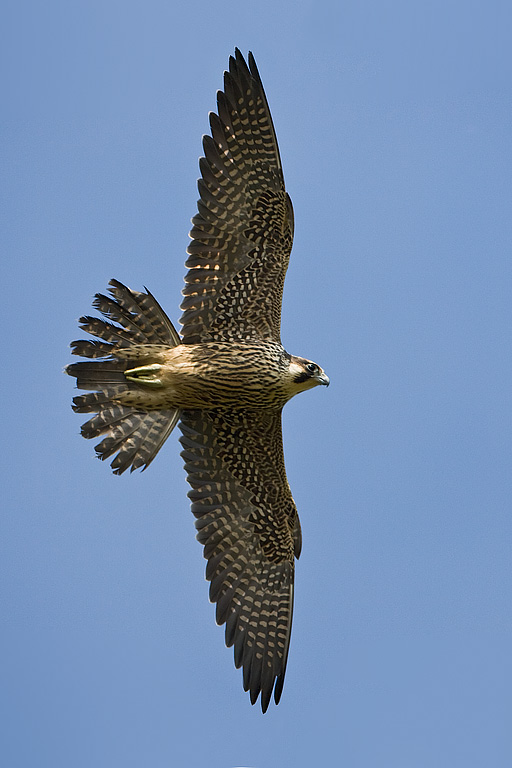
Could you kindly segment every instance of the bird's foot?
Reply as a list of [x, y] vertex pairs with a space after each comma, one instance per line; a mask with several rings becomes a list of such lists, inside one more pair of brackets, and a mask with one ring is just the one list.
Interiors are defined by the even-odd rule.
[[124, 373], [125, 377], [130, 381], [150, 387], [156, 388], [160, 388], [164, 386], [163, 381], [158, 377], [163, 367], [159, 364], [151, 364], [153, 365], [142, 366], [126, 370]]

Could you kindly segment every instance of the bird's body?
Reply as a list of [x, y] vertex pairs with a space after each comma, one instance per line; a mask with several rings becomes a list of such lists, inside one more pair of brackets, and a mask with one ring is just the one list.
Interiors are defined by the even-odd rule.
[[[107, 362], [102, 369], [111, 372], [111, 383], [125, 385], [115, 398], [120, 405], [147, 410], [173, 409], [204, 410], [219, 408], [250, 409], [271, 409], [279, 412], [291, 397], [318, 384], [326, 383], [325, 373], [318, 367], [313, 376], [303, 369], [305, 365], [316, 365], [309, 361], [288, 354], [279, 342], [234, 340], [227, 342], [209, 342], [191, 345], [180, 344], [173, 347], [142, 345], [116, 351], [116, 360], [110, 369]], [[87, 372], [97, 381], [98, 365], [77, 363], [73, 368], [79, 388], [88, 389]], [[137, 386], [129, 386], [126, 382], [132, 382]]]
[[238, 50], [225, 77], [225, 89], [218, 93], [218, 113], [210, 116], [212, 136], [204, 139], [205, 156], [201, 161], [199, 213], [194, 217], [184, 295], [181, 337], [151, 294], [132, 291], [113, 279], [109, 296], [97, 294], [94, 305], [107, 318], [81, 317], [81, 327], [97, 339], [72, 342], [73, 353], [90, 359], [67, 367], [80, 389], [91, 391], [73, 399], [76, 412], [95, 414], [81, 427], [84, 437], [105, 436], [95, 449], [101, 459], [114, 456], [111, 465], [115, 473], [147, 467], [179, 420], [183, 435], [181, 440], [199, 541], [204, 545], [211, 600], [217, 602], [217, 622], [226, 624], [226, 644], [235, 648], [235, 666], [244, 668], [244, 688], [250, 691], [252, 704], [261, 692], [262, 710], [266, 711], [273, 688], [277, 703], [282, 691], [290, 637], [293, 600], [294, 559], [300, 555], [301, 537], [297, 512], [286, 477], [281, 436], [281, 409], [294, 394], [330, 381], [321, 368], [309, 360], [287, 354], [280, 341], [280, 316], [283, 285], [293, 238], [293, 209], [285, 189], [275, 134], [257, 67], [249, 53], [249, 68]]
[[297, 393], [314, 385], [315, 381], [311, 377], [301, 380], [302, 369], [300, 360], [288, 354], [279, 343], [251, 341], [209, 342], [203, 344], [187, 345], [181, 344], [155, 353], [138, 361], [140, 365], [132, 367], [124, 372], [125, 377], [131, 381], [144, 383], [144, 388], [130, 390], [119, 400], [124, 404], [148, 408], [212, 409], [216, 408], [269, 409], [280, 411], [287, 401]]

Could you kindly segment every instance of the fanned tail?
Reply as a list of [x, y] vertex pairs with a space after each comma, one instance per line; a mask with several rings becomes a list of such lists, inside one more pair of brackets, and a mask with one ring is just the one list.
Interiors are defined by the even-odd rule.
[[72, 353], [90, 360], [68, 365], [65, 372], [77, 378], [77, 388], [91, 391], [73, 398], [73, 411], [94, 414], [81, 428], [82, 435], [87, 439], [106, 435], [95, 447], [98, 457], [103, 460], [114, 456], [111, 466], [115, 474], [121, 474], [126, 470], [144, 469], [150, 464], [178, 421], [180, 413], [178, 409], [158, 410], [147, 410], [123, 404], [120, 400], [126, 393], [141, 389], [140, 385], [127, 380], [124, 373], [128, 368], [142, 364], [158, 352], [180, 344], [180, 338], [171, 322], [154, 297], [148, 292], [142, 293], [131, 290], [116, 280], [110, 280], [110, 295], [96, 294], [93, 305], [106, 319], [88, 316], [79, 318], [80, 328], [98, 338], [91, 340], [79, 340], [71, 343]]

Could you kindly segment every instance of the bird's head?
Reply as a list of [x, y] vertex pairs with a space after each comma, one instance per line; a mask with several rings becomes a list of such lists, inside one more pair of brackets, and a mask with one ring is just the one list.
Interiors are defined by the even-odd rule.
[[329, 386], [329, 378], [320, 366], [310, 360], [291, 355], [288, 369], [289, 383], [290, 389], [292, 389], [294, 394], [309, 389], [318, 385]]

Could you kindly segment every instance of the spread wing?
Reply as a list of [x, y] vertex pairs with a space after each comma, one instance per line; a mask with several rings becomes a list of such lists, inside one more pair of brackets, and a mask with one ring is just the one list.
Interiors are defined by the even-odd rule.
[[280, 321], [283, 285], [293, 240], [293, 209], [285, 188], [276, 136], [261, 80], [251, 52], [247, 64], [237, 48], [234, 57], [230, 57], [229, 71], [224, 73], [224, 90], [217, 93], [218, 114], [210, 113], [211, 136], [203, 137], [204, 156], [200, 160], [198, 215], [193, 217], [184, 291], [182, 333], [184, 343], [197, 343], [201, 341], [258, 338], [280, 342]]
[[235, 667], [243, 667], [244, 689], [250, 691], [251, 703], [255, 702], [261, 691], [261, 709], [266, 712], [273, 689], [276, 704], [282, 692], [290, 638], [293, 602], [294, 558], [300, 555], [300, 527], [297, 513], [285, 474], [280, 412], [220, 410], [207, 412], [183, 411], [180, 424], [185, 466], [192, 489], [189, 493], [198, 531], [197, 538], [204, 546], [204, 555], [207, 560], [206, 576], [210, 583], [210, 600], [217, 603], [216, 614], [217, 624], [226, 624], [226, 646], [234, 645]]

